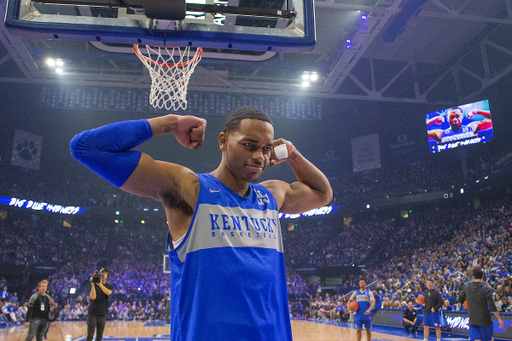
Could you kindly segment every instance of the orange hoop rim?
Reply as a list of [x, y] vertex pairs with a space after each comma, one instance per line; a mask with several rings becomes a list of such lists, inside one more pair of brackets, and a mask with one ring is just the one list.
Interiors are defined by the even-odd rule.
[[[168, 67], [170, 68], [175, 66], [180, 67], [189, 66], [187, 65], [192, 64], [198, 61], [198, 59], [202, 57], [202, 51], [203, 53], [202, 47], [197, 47], [197, 50], [195, 55], [193, 59], [185, 62], [177, 63], [167, 63], [159, 62], [155, 61], [148, 57], [143, 55], [140, 51], [139, 46], [139, 44], [133, 44], [133, 50], [136, 55], [140, 58], [145, 60], [149, 63], [153, 64], [153, 65], [157, 64], [164, 67]], [[171, 49], [178, 48], [179, 50], [179, 47], [173, 46], [171, 47], [163, 47], [164, 48], [173, 48]], [[162, 47], [156, 46], [158, 48], [162, 48]]]

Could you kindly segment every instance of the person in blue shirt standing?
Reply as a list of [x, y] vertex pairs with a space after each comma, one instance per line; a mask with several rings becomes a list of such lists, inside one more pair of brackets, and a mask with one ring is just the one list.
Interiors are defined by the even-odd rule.
[[372, 314], [381, 309], [382, 305], [382, 300], [381, 293], [383, 292], [378, 293], [376, 288], [373, 288], [372, 291], [375, 301], [375, 305], [372, 311]]
[[371, 341], [371, 312], [375, 306], [375, 301], [374, 296], [372, 292], [366, 288], [366, 284], [367, 284], [365, 279], [360, 279], [359, 282], [360, 289], [354, 292], [350, 298], [350, 302], [355, 301], [358, 303], [359, 307], [354, 317], [357, 329], [357, 341], [361, 341], [362, 335], [362, 327], [364, 326], [366, 330], [367, 336], [367, 341]]
[[435, 290], [431, 279], [427, 279], [426, 284], [426, 288], [424, 292], [425, 302], [423, 322], [424, 322], [424, 341], [428, 341], [429, 333], [429, 328], [431, 327], [435, 328], [437, 340], [441, 341], [441, 324], [439, 312], [443, 304], [443, 301], [439, 291]]

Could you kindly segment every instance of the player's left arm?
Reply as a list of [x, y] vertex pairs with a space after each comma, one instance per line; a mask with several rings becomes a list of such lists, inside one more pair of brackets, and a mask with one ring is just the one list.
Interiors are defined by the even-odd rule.
[[273, 150], [271, 155], [270, 167], [274, 166], [283, 162], [287, 162], [297, 177], [297, 181], [290, 184], [277, 180], [270, 180], [260, 183], [264, 186], [274, 195], [278, 204], [280, 212], [294, 214], [300, 213], [326, 205], [333, 199], [333, 192], [327, 177], [314, 165], [299, 152], [292, 143], [283, 139], [274, 141], [274, 148], [281, 144], [286, 144], [288, 154], [288, 158], [277, 159]]
[[489, 119], [491, 118], [491, 114], [489, 110], [476, 110], [474, 111], [470, 111], [466, 112], [466, 117], [472, 120], [475, 115], [479, 115]]
[[490, 309], [490, 310], [495, 316], [498, 320], [500, 328], [501, 329], [505, 328], [504, 327], [504, 325], [500, 315], [495, 304], [493, 297], [493, 292], [491, 288], [488, 288], [488, 290], [486, 290], [486, 297], [487, 303]]
[[435, 306], [435, 308], [434, 306], [435, 311], [439, 311], [443, 305], [443, 301], [441, 295], [439, 291], [437, 291], [437, 297], [438, 301], [436, 302], [438, 302]]
[[484, 117], [484, 119], [480, 121], [474, 121], [468, 124], [468, 125], [473, 131], [476, 136], [481, 131], [483, 131], [492, 128], [492, 124], [490, 111], [486, 110], [479, 110], [477, 111], [470, 111], [466, 113], [466, 117], [470, 119], [473, 119], [475, 115], [479, 115]]
[[462, 304], [464, 303], [465, 300], [466, 302], [466, 297], [465, 290], [462, 290], [459, 295], [458, 297], [458, 301]]

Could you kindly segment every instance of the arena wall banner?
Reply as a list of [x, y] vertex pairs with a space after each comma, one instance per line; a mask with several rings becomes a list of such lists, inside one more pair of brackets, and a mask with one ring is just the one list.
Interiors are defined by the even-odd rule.
[[21, 130], [15, 130], [12, 152], [11, 165], [37, 170], [40, 168], [41, 153], [43, 137], [42, 136]]
[[[390, 326], [403, 327], [402, 321], [404, 310], [400, 309], [386, 309], [384, 310], [380, 310], [374, 313], [372, 323], [378, 325], [385, 325]], [[445, 312], [445, 314], [450, 332], [460, 334], [469, 335], [469, 318], [467, 312]], [[504, 328], [500, 330], [498, 322], [493, 315], [494, 331], [494, 337], [501, 339], [512, 339], [512, 314], [506, 313], [508, 314], [501, 314], [502, 319], [504, 324]], [[422, 315], [418, 315], [418, 318], [422, 318]]]
[[88, 208], [81, 207], [77, 206], [66, 206], [30, 200], [11, 197], [6, 197], [0, 196], [0, 204], [20, 208], [30, 209], [36, 211], [45, 211], [55, 213], [65, 214], [70, 215], [80, 214], [87, 210]]
[[355, 138], [351, 139], [352, 152], [353, 166], [353, 171], [356, 172], [373, 169], [381, 168], [380, 144], [379, 143], [379, 133]]

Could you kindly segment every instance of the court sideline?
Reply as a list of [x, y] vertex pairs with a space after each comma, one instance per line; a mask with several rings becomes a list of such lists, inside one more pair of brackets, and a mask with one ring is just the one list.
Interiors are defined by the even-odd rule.
[[[165, 325], [160, 321], [151, 322], [143, 321], [112, 321], [107, 323], [103, 339], [107, 341], [156, 341], [169, 339], [169, 325]], [[292, 320], [292, 328], [293, 340], [298, 341], [323, 341], [346, 340], [356, 340], [356, 331], [352, 325], [346, 324], [331, 324], [300, 320]], [[53, 322], [48, 332], [48, 341], [84, 341], [86, 333], [86, 325], [85, 321], [74, 322], [62, 321], [57, 322]], [[422, 340], [422, 335], [414, 335], [410, 337], [406, 336], [405, 332], [398, 328], [389, 328], [374, 326], [372, 333], [372, 341], [391, 341]], [[27, 335], [28, 328], [26, 330], [22, 324], [18, 326], [0, 330], [0, 341], [24, 341]], [[447, 341], [467, 340], [467, 337], [461, 336], [455, 336], [442, 339]], [[362, 341], [366, 341], [365, 335]]]

